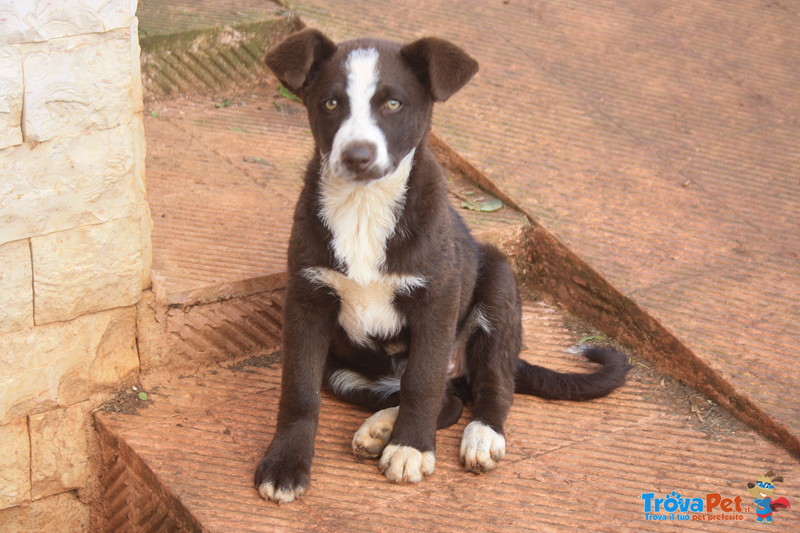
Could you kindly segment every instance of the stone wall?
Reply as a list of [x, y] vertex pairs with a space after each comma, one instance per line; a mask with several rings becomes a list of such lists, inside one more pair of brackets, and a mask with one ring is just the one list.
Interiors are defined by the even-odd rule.
[[91, 411], [121, 388], [132, 384], [139, 374], [135, 306], [150, 283], [150, 218], [145, 196], [142, 103], [135, 0], [5, 0], [0, 3], [0, 451], [0, 531], [79, 531], [88, 529], [90, 495], [86, 488], [92, 477], [90, 458], [95, 439]]

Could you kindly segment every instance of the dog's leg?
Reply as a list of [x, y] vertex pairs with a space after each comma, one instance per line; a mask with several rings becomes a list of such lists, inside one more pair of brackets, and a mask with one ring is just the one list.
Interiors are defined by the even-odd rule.
[[473, 399], [473, 420], [464, 430], [460, 452], [461, 460], [466, 469], [477, 473], [494, 469], [505, 454], [505, 442], [503, 426], [513, 400], [515, 367], [521, 345], [521, 306], [513, 271], [501, 253], [491, 246], [484, 246], [484, 260], [476, 287], [474, 315], [476, 329], [469, 343], [467, 354], [468, 373]]
[[[457, 306], [457, 299], [429, 296], [424, 309], [408, 314], [411, 337], [410, 353], [401, 383], [399, 412], [388, 444], [383, 450], [378, 467], [391, 482], [418, 482], [435, 471], [435, 433], [445, 397], [447, 365], [455, 340], [456, 310], [449, 308]], [[446, 307], [443, 302], [451, 304]]]
[[323, 291], [317, 291], [301, 278], [291, 278], [287, 291], [283, 338], [284, 357], [279, 411], [276, 432], [272, 442], [257, 468], [254, 479], [256, 487], [263, 498], [281, 503], [290, 502], [299, 497], [309, 487], [311, 462], [314, 454], [314, 439], [318, 423], [320, 403], [320, 389], [324, 366], [337, 309], [335, 302], [330, 301], [333, 297]]

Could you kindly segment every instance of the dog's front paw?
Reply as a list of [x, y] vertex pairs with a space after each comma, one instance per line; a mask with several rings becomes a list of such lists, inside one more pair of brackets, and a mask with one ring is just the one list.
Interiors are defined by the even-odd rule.
[[360, 458], [375, 458], [381, 455], [388, 443], [399, 412], [399, 407], [393, 407], [379, 411], [368, 418], [356, 432], [353, 437], [352, 448], [355, 455]]
[[289, 503], [299, 498], [308, 488], [310, 484], [310, 463], [299, 461], [295, 458], [275, 457], [268, 452], [261, 460], [256, 470], [254, 481], [259, 494], [266, 500], [278, 503]]
[[400, 483], [406, 482], [415, 483], [420, 482], [424, 477], [433, 474], [435, 466], [435, 456], [433, 451], [422, 452], [413, 447], [393, 444], [389, 444], [385, 447], [379, 463], [379, 467], [389, 481]]
[[498, 462], [505, 456], [505, 438], [490, 427], [478, 421], [473, 421], [468, 424], [463, 433], [460, 450], [461, 462], [467, 470], [477, 473], [493, 470], [498, 466]]

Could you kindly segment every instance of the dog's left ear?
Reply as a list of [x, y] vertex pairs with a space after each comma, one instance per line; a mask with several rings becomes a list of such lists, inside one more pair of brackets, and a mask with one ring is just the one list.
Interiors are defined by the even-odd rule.
[[478, 63], [459, 47], [445, 40], [432, 37], [426, 37], [402, 46], [401, 53], [402, 57], [406, 60], [422, 83], [428, 87], [435, 101], [445, 101], [464, 86], [478, 72]]

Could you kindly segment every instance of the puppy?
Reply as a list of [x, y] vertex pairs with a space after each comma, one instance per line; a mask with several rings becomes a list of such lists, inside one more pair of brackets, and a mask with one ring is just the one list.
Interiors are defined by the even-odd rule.
[[435, 431], [458, 421], [464, 402], [471, 402], [473, 418], [462, 435], [461, 459], [467, 471], [480, 472], [493, 470], [506, 453], [503, 426], [516, 392], [549, 398], [583, 400], [606, 395], [622, 383], [628, 367], [622, 354], [607, 348], [591, 348], [583, 354], [604, 366], [592, 374], [561, 374], [521, 361], [521, 306], [514, 274], [505, 257], [494, 247], [476, 242], [458, 214], [450, 206], [443, 174], [427, 144], [433, 103], [447, 100], [473, 77], [479, 65], [459, 47], [439, 38], [425, 38], [403, 45], [385, 41], [364, 39], [336, 44], [314, 28], [295, 32], [268, 52], [265, 62], [282, 84], [303, 100], [316, 146], [297, 205], [288, 252], [289, 273], [283, 331], [284, 366], [276, 434], [255, 473], [255, 485], [263, 498], [279, 502], [292, 502], [308, 489], [323, 384], [340, 398], [376, 411], [353, 437], [353, 450], [358, 457], [379, 457], [379, 469], [392, 482], [418, 482], [435, 471]]

